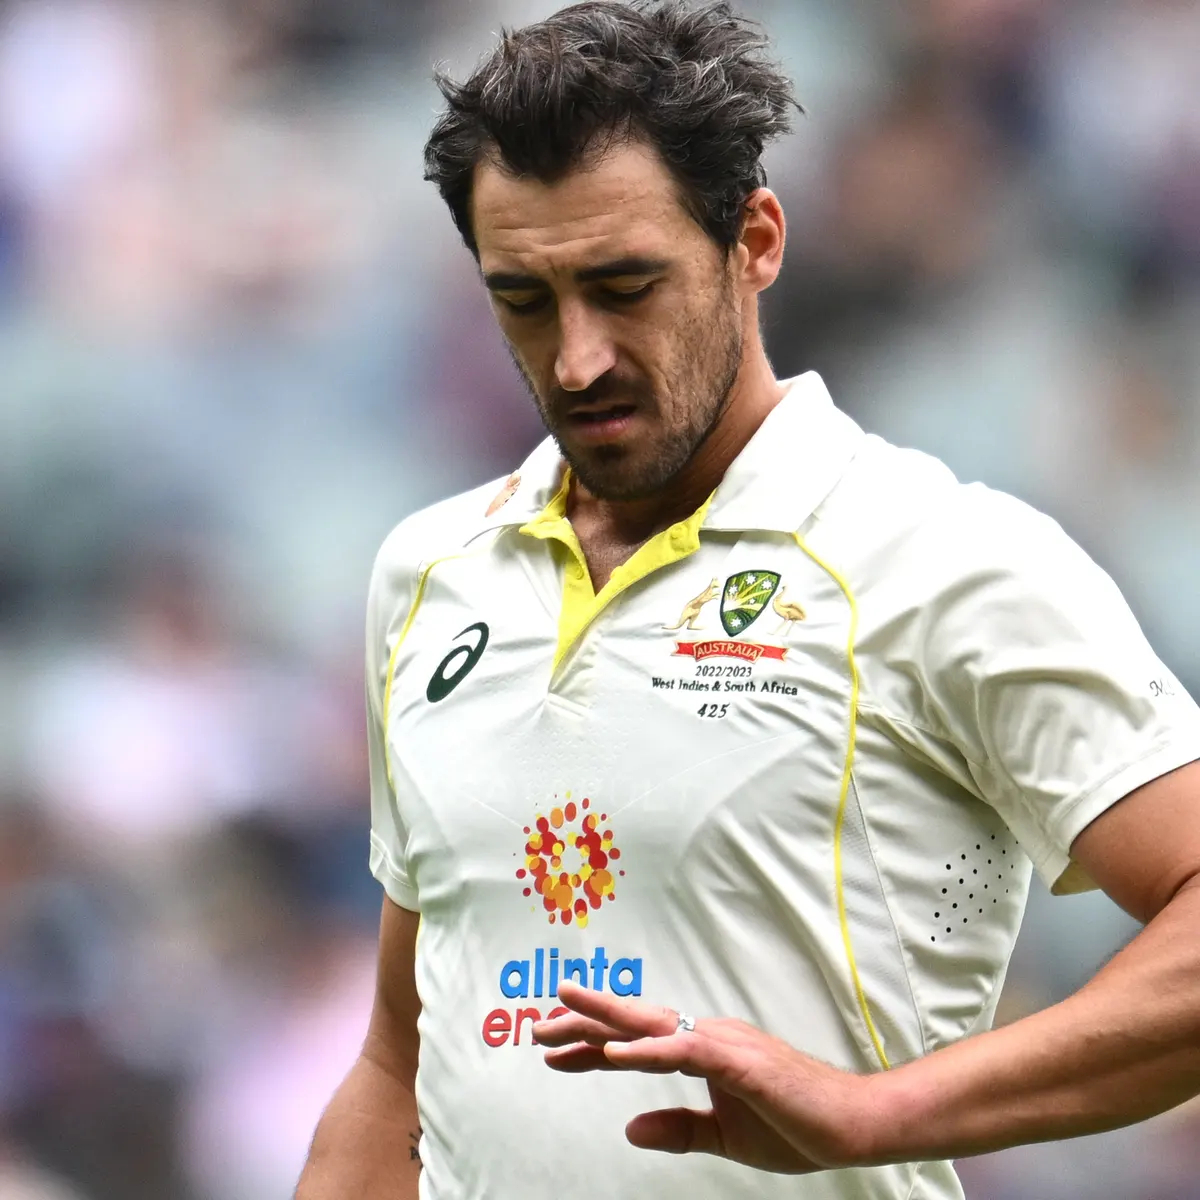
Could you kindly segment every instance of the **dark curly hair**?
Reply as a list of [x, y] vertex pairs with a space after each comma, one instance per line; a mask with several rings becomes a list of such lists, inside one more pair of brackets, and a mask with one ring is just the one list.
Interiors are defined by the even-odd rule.
[[521, 29], [502, 31], [500, 43], [463, 84], [438, 71], [435, 80], [447, 103], [424, 149], [425, 177], [437, 185], [468, 248], [479, 257], [469, 213], [476, 167], [489, 158], [514, 174], [553, 183], [595, 154], [628, 137], [654, 146], [680, 186], [684, 207], [726, 252], [741, 236], [746, 198], [767, 181], [761, 158], [766, 143], [791, 129], [792, 110], [801, 111], [790, 81], [766, 54], [770, 42], [757, 26], [737, 15], [725, 0], [694, 5], [684, 0], [587, 0]]

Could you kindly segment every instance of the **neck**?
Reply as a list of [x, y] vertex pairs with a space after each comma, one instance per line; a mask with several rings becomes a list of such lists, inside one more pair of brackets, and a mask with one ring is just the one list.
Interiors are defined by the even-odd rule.
[[695, 512], [714, 491], [730, 466], [786, 392], [775, 376], [757, 334], [751, 352], [746, 355], [725, 408], [712, 431], [683, 469], [660, 492], [648, 497], [627, 501], [608, 501], [594, 496], [575, 478], [568, 503], [568, 517], [574, 522], [580, 519], [607, 526], [614, 539], [632, 547]]

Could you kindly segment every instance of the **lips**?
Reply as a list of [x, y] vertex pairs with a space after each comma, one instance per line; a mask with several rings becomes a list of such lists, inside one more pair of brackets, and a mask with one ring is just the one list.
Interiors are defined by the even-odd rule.
[[632, 435], [638, 424], [638, 407], [633, 404], [599, 404], [578, 408], [567, 414], [566, 425], [571, 431], [571, 437], [577, 445], [599, 445], [626, 441]]
[[592, 406], [572, 410], [568, 415], [569, 419], [574, 423], [586, 425], [596, 425], [611, 421], [620, 420], [632, 415], [636, 410], [636, 406], [632, 404], [611, 404]]

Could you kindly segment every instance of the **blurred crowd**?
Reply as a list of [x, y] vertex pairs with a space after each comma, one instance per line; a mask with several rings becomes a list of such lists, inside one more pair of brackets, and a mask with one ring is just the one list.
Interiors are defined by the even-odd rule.
[[[541, 434], [464, 251], [421, 172], [420, 148], [437, 107], [432, 64], [467, 70], [499, 27], [546, 15], [547, 0], [0, 0], [0, 1199], [5, 1200], [287, 1200], [319, 1112], [359, 1047], [370, 1002], [380, 893], [368, 876], [361, 635], [366, 583], [375, 549], [393, 524], [424, 503], [509, 471]], [[869, 428], [1049, 510], [1117, 578], [1163, 657], [1194, 693], [1200, 677], [1200, 6], [1190, 0], [745, 0], [742, 9], [767, 24], [809, 110], [799, 130], [767, 160], [791, 223], [787, 269], [765, 305], [771, 355], [781, 375], [819, 369], [842, 405]], [[962, 1163], [970, 1200], [1070, 1200], [1099, 1193], [1122, 1200], [1200, 1199], [1200, 1117], [1187, 1109], [1131, 1131]], [[1136, 927], [1103, 897], [1053, 901], [1036, 892], [1005, 990], [1005, 1020], [1073, 991]]]

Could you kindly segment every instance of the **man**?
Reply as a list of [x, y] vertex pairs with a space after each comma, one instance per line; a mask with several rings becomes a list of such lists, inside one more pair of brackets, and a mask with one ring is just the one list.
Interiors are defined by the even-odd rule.
[[[786, 128], [793, 95], [757, 35], [724, 5], [584, 3], [510, 35], [463, 86], [441, 80], [448, 105], [427, 146], [427, 165], [478, 263], [504, 334], [552, 435], [514, 475], [403, 521], [381, 550], [370, 591], [367, 664], [373, 794], [372, 868], [385, 887], [377, 1001], [364, 1051], [321, 1122], [298, 1197], [542, 1198], [586, 1189], [614, 1197], [944, 1198], [962, 1195], [947, 1158], [1118, 1126], [1166, 1110], [1200, 1089], [1200, 712], [1150, 649], [1112, 583], [1046, 517], [977, 485], [961, 486], [941, 464], [867, 436], [835, 409], [816, 376], [777, 383], [760, 342], [757, 298], [781, 270], [785, 218], [758, 165], [763, 145]], [[1024, 906], [1031, 861], [1058, 893], [1100, 885], [1147, 928], [1066, 1004], [987, 1033]]]

